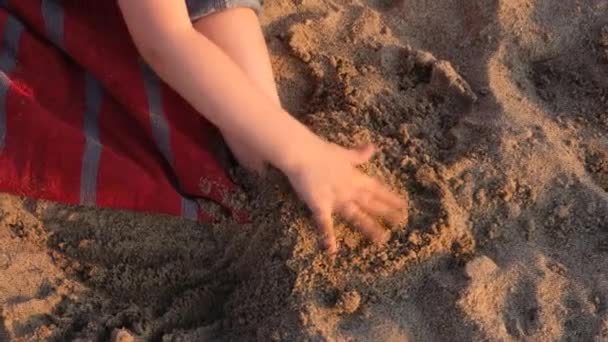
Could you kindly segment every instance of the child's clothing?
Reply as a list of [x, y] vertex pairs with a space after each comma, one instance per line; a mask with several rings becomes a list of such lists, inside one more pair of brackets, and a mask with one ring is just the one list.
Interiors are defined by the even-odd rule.
[[[72, 204], [165, 213], [193, 219], [211, 220], [209, 213], [201, 211], [195, 199], [203, 198], [217, 202], [242, 217], [230, 204], [230, 198], [236, 189], [226, 173], [218, 152], [224, 148], [215, 128], [156, 76], [141, 60], [132, 42], [115, 1], [49, 0], [0, 0], [0, 191]], [[194, 19], [224, 8], [241, 5], [257, 9], [258, 0], [188, 0], [188, 7]]]
[[191, 19], [195, 20], [210, 14], [226, 9], [240, 7], [250, 8], [256, 11], [256, 13], [260, 13], [262, 6], [262, 0], [186, 0]]

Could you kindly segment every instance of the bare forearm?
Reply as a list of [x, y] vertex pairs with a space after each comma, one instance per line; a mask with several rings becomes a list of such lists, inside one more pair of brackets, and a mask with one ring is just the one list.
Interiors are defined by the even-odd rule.
[[240, 137], [245, 141], [259, 148], [270, 163], [275, 162], [279, 154], [284, 153], [295, 140], [307, 138], [310, 133], [297, 121], [268, 99], [268, 97], [255, 87], [238, 67], [216, 46], [196, 31], [192, 30], [168, 40], [159, 45], [159, 52], [148, 61], [156, 72], [209, 120], [223, 131]]
[[309, 143], [317, 139], [311, 132], [273, 102], [255, 86], [251, 82], [235, 63], [220, 49], [190, 25], [167, 28], [151, 20], [148, 24], [148, 29], [156, 32], [143, 34], [135, 19], [130, 22], [127, 18], [134, 40], [144, 58], [161, 78], [189, 102], [193, 107], [224, 132], [238, 137], [243, 141], [254, 146], [267, 161], [280, 168], [288, 167], [290, 155], [296, 153], [297, 144]]

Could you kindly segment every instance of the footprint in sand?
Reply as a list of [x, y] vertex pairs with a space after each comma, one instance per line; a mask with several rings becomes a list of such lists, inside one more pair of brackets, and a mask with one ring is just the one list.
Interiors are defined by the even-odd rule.
[[531, 281], [527, 279], [521, 279], [515, 286], [513, 291], [507, 299], [506, 306], [503, 315], [506, 328], [508, 333], [515, 338], [521, 338], [534, 335], [541, 325], [539, 314], [539, 307], [537, 302], [536, 285]]
[[586, 160], [586, 166], [592, 177], [598, 186], [602, 188], [603, 190], [608, 192], [608, 153], [606, 149], [598, 146], [594, 146], [588, 149]]
[[567, 319], [564, 320], [563, 325], [563, 330], [566, 337], [565, 340], [574, 341], [592, 341], [594, 333], [601, 324], [597, 316], [593, 312], [595, 307], [588, 300], [580, 298], [573, 292], [566, 295], [563, 301], [563, 305], [567, 310]]

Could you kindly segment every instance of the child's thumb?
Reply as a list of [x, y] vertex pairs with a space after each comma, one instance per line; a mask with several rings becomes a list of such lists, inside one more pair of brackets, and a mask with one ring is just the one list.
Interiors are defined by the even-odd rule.
[[376, 151], [374, 146], [370, 144], [351, 150], [351, 159], [353, 164], [356, 165], [360, 165], [366, 163], [372, 158]]

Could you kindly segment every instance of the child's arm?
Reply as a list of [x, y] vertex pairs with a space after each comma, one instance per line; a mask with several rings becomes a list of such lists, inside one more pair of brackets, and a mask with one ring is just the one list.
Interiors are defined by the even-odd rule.
[[302, 125], [267, 100], [267, 96], [256, 89], [244, 74], [219, 48], [195, 30], [189, 20], [185, 1], [147, 0], [125, 0], [119, 2], [131, 34], [142, 56], [161, 77], [211, 122], [225, 132], [236, 135], [253, 146], [257, 147], [264, 157], [278, 163], [283, 167], [289, 163], [289, 158], [298, 148], [293, 140], [309, 140], [313, 137]]
[[195, 30], [190, 22], [184, 0], [118, 0], [134, 41], [143, 57], [164, 81], [168, 83], [196, 109], [224, 132], [238, 137], [259, 153], [265, 160], [285, 173], [300, 196], [313, 211], [325, 238], [325, 246], [333, 252], [336, 247], [332, 221], [332, 212], [336, 211], [357, 224], [364, 233], [377, 242], [386, 241], [387, 235], [364, 211], [374, 215], [389, 215], [399, 209], [405, 208], [406, 203], [370, 178], [357, 171], [354, 165], [366, 162], [373, 155], [370, 148], [353, 151], [325, 142], [272, 102], [254, 86], [236, 64], [215, 45]]

